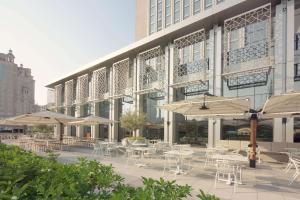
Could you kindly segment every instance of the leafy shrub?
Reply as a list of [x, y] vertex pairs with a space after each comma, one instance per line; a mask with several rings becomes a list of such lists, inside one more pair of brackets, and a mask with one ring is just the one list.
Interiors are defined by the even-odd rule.
[[[70, 164], [63, 164], [56, 161], [57, 155], [50, 153], [48, 158], [39, 157], [30, 152], [27, 152], [17, 147], [0, 144], [0, 199], [5, 200], [20, 199], [24, 200], [45, 199], [90, 200], [102, 199], [113, 200], [179, 200], [187, 197], [191, 195], [191, 187], [187, 185], [181, 186], [172, 181], [167, 181], [163, 179], [157, 180], [150, 178], [143, 178], [143, 186], [139, 187], [132, 187], [123, 183], [124, 179], [120, 175], [116, 174], [111, 166], [100, 164], [96, 161], [92, 161], [80, 158], [78, 163]], [[206, 195], [202, 192], [198, 197], [204, 200], [219, 200], [215, 196]]]
[[205, 195], [204, 191], [200, 190], [200, 194], [197, 195], [197, 197], [201, 200], [221, 200], [219, 198], [214, 195], [206, 194]]

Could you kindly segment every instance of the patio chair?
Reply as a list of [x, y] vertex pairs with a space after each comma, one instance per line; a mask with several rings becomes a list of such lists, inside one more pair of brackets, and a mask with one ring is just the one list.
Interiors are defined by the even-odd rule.
[[103, 148], [101, 144], [102, 143], [95, 143], [94, 145], [93, 154], [99, 155], [103, 155]]
[[213, 158], [214, 155], [216, 155], [216, 152], [212, 149], [208, 149], [208, 147], [205, 151], [205, 162], [204, 167], [205, 169], [207, 165], [214, 165], [214, 161], [215, 161]]
[[239, 182], [238, 175], [239, 167], [237, 166], [232, 165], [228, 162], [223, 160], [217, 160], [216, 168], [215, 183], [215, 188], [217, 187], [217, 183], [220, 181], [227, 182], [225, 183], [229, 184], [233, 183], [234, 187], [234, 193], [235, 191], [236, 193]]
[[163, 174], [164, 176], [167, 169], [169, 172], [173, 172], [174, 173], [175, 171], [175, 176], [176, 176], [178, 169], [178, 167], [180, 163], [179, 164], [179, 159], [178, 157], [173, 155], [165, 154], [164, 157], [165, 157], [164, 164]]
[[149, 158], [151, 160], [156, 157], [156, 152], [157, 154], [156, 149], [157, 148], [152, 147], [154, 148], [149, 148], [149, 150], [148, 151], [144, 153], [144, 158]]
[[126, 147], [126, 155], [127, 159], [126, 161], [126, 165], [128, 165], [130, 161], [133, 161], [134, 164], [137, 164], [139, 159], [140, 159], [141, 155], [139, 153], [138, 155], [136, 151], [133, 151], [135, 150], [131, 147]]
[[290, 185], [296, 180], [300, 173], [300, 160], [295, 158], [292, 158], [291, 161], [292, 162], [294, 167], [295, 167], [295, 172], [293, 176], [291, 178], [289, 184]]

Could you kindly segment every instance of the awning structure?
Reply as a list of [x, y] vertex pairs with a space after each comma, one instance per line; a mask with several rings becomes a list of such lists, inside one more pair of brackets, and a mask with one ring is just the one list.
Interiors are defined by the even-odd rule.
[[83, 118], [77, 118], [77, 120], [75, 121], [70, 122], [67, 124], [74, 125], [93, 125], [104, 124], [108, 124], [117, 123], [118, 121], [111, 120], [106, 118], [95, 116], [91, 116], [93, 115]]
[[283, 118], [288, 117], [286, 118], [300, 116], [300, 92], [290, 92], [292, 93], [288, 93], [280, 95], [270, 97], [266, 102], [260, 114], [261, 114], [261, 118]]
[[212, 96], [205, 96], [200, 97], [196, 97], [192, 99], [180, 101], [160, 106], [158, 107], [162, 109], [173, 112], [182, 114], [186, 116], [192, 116], [206, 118], [249, 118], [250, 103], [248, 99], [236, 98], [232, 98]]

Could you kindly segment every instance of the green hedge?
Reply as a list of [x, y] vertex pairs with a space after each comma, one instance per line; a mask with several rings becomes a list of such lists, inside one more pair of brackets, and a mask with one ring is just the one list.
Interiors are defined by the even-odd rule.
[[[91, 161], [81, 158], [78, 163], [72, 164], [64, 164], [56, 162], [55, 156], [51, 155], [47, 158], [40, 157], [30, 152], [25, 151], [17, 147], [0, 144], [0, 200], [12, 200], [20, 199], [24, 200], [47, 199], [86, 200], [102, 199], [121, 200], [163, 200], [167, 199], [174, 200], [179, 200], [191, 195], [192, 188], [188, 185], [182, 186], [175, 183], [175, 181], [156, 180], [149, 178], [143, 178], [143, 186], [137, 188], [124, 184], [124, 179], [113, 170], [112, 166], [100, 164], [96, 161]], [[212, 196], [201, 193], [197, 196], [201, 199], [218, 199]]]

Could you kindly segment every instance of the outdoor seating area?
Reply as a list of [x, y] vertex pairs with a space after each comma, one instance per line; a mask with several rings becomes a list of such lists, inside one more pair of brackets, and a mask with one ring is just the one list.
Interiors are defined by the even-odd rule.
[[[111, 163], [120, 162], [126, 163], [126, 168], [142, 168], [146, 170], [158, 170], [159, 174], [164, 177], [172, 177], [176, 179], [179, 176], [191, 176], [196, 169], [207, 170], [212, 174], [211, 178], [214, 182], [214, 186], [216, 189], [227, 185], [231, 187], [232, 192], [239, 192], [239, 186], [246, 186], [248, 181], [244, 181], [244, 171], [250, 170], [249, 163], [246, 150], [237, 149], [233, 149], [227, 146], [218, 146], [214, 148], [202, 148], [184, 144], [175, 144], [171, 145], [162, 141], [156, 141], [140, 140], [130, 141], [126, 138], [122, 142], [87, 139], [81, 139], [73, 137], [64, 137], [61, 144], [59, 140], [50, 139], [46, 140], [31, 138], [27, 136], [19, 136], [18, 138], [12, 137], [10, 139], [4, 140], [6, 143], [16, 145], [26, 150], [39, 153], [46, 152], [47, 150], [63, 152], [70, 152], [75, 150], [80, 152], [80, 149], [85, 149], [91, 152], [88, 156]], [[281, 164], [281, 175], [285, 176], [287, 180], [286, 185], [299, 185], [298, 179], [300, 172], [300, 164], [299, 149], [287, 149], [285, 153], [289, 155], [289, 162], [286, 164]], [[270, 164], [269, 163], [259, 162], [257, 171], [261, 170], [259, 168]]]

